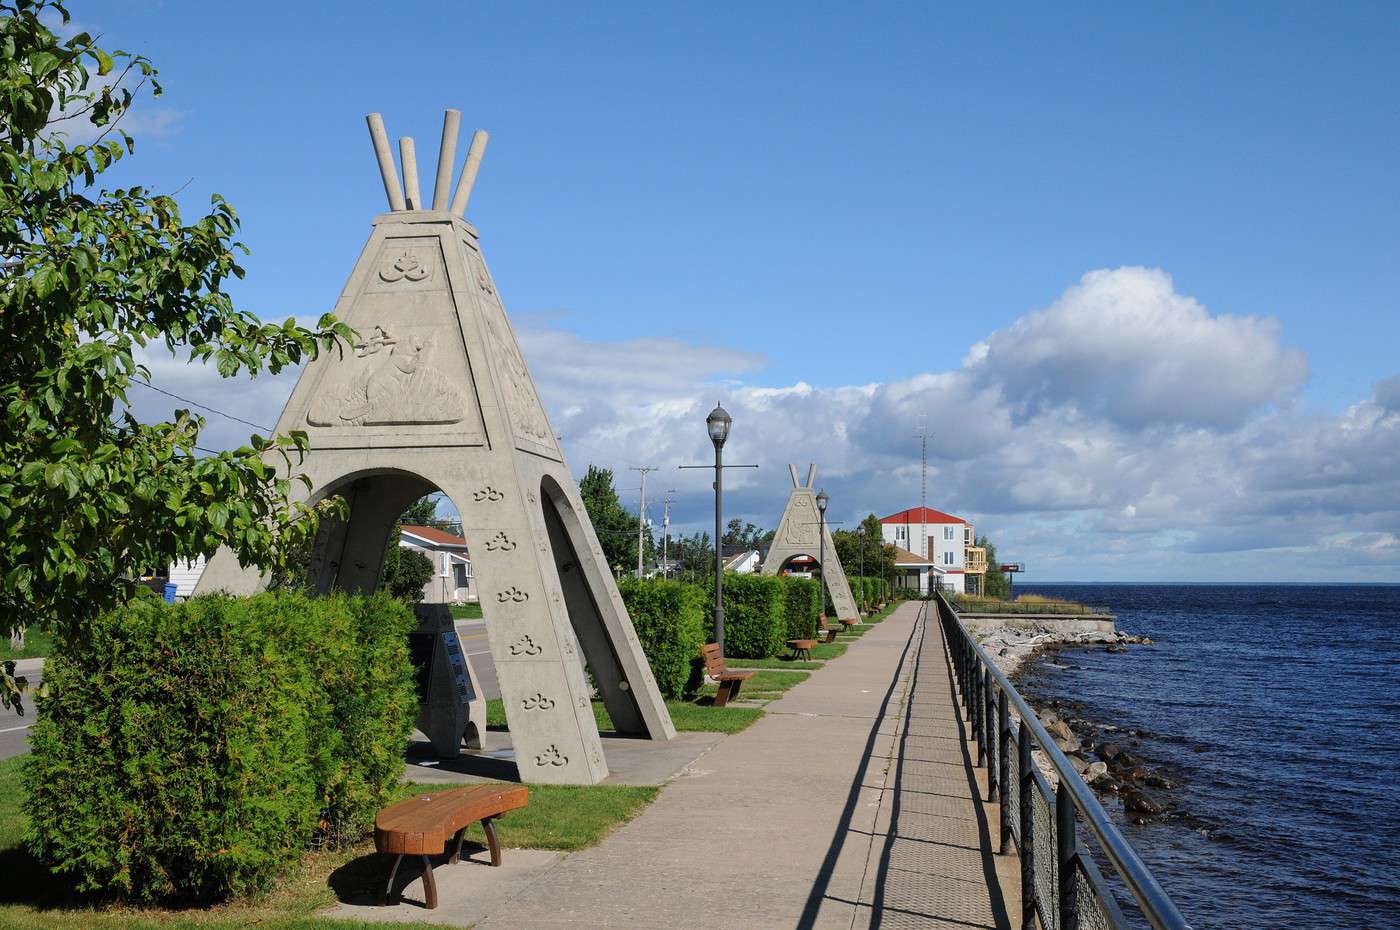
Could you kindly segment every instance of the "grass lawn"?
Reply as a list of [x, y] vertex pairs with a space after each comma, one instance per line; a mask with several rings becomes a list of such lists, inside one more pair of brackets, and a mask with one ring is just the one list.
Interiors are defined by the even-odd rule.
[[480, 603], [466, 603], [464, 604], [454, 604], [450, 606], [451, 615], [455, 620], [472, 619], [483, 619], [483, 613]]
[[794, 660], [784, 656], [778, 656], [762, 659], [726, 659], [727, 666], [733, 669], [773, 669], [796, 670], [813, 670], [823, 668], [824, 662], [818, 661]]
[[[693, 702], [670, 700], [666, 704], [676, 730], [683, 732], [716, 732], [730, 734], [739, 732], [751, 725], [763, 714], [760, 708], [729, 707], [717, 708], [711, 705], [714, 689], [704, 694]], [[487, 723], [490, 728], [508, 729], [503, 702], [499, 699], [489, 699], [487, 703]], [[599, 730], [613, 730], [614, 725], [602, 701], [594, 699], [592, 706]]]
[[[765, 669], [757, 672], [754, 676], [743, 683], [740, 692], [740, 698], [762, 695], [776, 696], [782, 692], [806, 680], [811, 674], [806, 672], [791, 672]], [[704, 685], [699, 692], [701, 696], [713, 696], [717, 690], [717, 685]]]
[[27, 630], [25, 648], [19, 651], [12, 650], [8, 636], [0, 637], [0, 660], [48, 657], [51, 653], [53, 648], [53, 639], [48, 632], [36, 629]]
[[[20, 810], [20, 758], [0, 761], [0, 928], [20, 930], [97, 928], [115, 930], [179, 930], [194, 928], [258, 927], [264, 930], [359, 930], [428, 927], [422, 923], [391, 923], [331, 920], [316, 917], [314, 912], [334, 905], [338, 896], [376, 894], [387, 876], [388, 860], [375, 854], [370, 842], [349, 849], [309, 853], [276, 888], [260, 900], [233, 903], [206, 909], [173, 910], [84, 904], [66, 894], [66, 886], [35, 861], [20, 844], [24, 824]], [[530, 805], [504, 816], [497, 826], [504, 846], [577, 850], [597, 843], [613, 829], [633, 817], [655, 798], [660, 788], [609, 785], [583, 787], [530, 785]], [[451, 789], [454, 785], [402, 785], [399, 797]], [[485, 843], [478, 826], [468, 831], [468, 840]]]

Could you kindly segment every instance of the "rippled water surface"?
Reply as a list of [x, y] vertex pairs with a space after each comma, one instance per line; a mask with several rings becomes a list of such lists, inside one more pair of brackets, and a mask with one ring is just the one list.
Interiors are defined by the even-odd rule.
[[1172, 799], [1193, 817], [1140, 826], [1119, 824], [1195, 927], [1400, 928], [1400, 593], [1400, 586], [1025, 585], [1016, 588], [1111, 607], [1122, 630], [1149, 635], [1156, 643], [1115, 655], [1096, 648], [1066, 651], [1027, 674], [1027, 691], [1078, 700], [1087, 719], [1145, 729], [1150, 735], [1139, 741], [1142, 756], [1180, 769], [1186, 781]]

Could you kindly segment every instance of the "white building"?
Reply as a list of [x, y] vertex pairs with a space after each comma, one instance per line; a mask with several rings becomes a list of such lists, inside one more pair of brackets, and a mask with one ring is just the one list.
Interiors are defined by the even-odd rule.
[[428, 603], [462, 603], [478, 600], [472, 565], [468, 555], [466, 540], [460, 536], [432, 527], [413, 525], [401, 525], [399, 546], [420, 552], [430, 559], [434, 568], [434, 575], [424, 587], [423, 602]]
[[931, 570], [919, 572], [920, 591], [925, 594], [931, 584], [959, 593], [980, 590], [982, 574], [986, 569], [983, 551], [974, 546], [973, 525], [959, 517], [927, 507], [915, 507], [881, 518], [883, 541], [906, 551], [912, 558], [908, 559], [910, 566], [927, 565]]

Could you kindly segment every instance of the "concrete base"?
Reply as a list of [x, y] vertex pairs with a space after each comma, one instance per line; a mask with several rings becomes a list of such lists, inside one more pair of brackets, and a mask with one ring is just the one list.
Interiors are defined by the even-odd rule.
[[[605, 732], [600, 735], [609, 773], [601, 784], [642, 785], [662, 785], [687, 772], [698, 759], [725, 738], [723, 733], [684, 732], [667, 742], [627, 737]], [[409, 748], [405, 770], [405, 781], [441, 784], [446, 783], [470, 784], [491, 781], [521, 781], [509, 732], [490, 730], [485, 733], [482, 750], [466, 751], [456, 759], [442, 760], [437, 758], [430, 743], [418, 733]]]

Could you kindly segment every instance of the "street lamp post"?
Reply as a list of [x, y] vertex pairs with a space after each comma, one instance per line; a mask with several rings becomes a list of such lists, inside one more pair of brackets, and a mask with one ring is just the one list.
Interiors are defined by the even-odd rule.
[[723, 519], [722, 482], [723, 467], [722, 452], [733, 419], [724, 408], [717, 404], [706, 419], [707, 429], [715, 450], [715, 477], [714, 481], [715, 503], [715, 527], [714, 542], [716, 558], [715, 565], [715, 602], [714, 623], [715, 639], [720, 655], [724, 655], [724, 627], [723, 592], [722, 523]]
[[825, 569], [824, 546], [826, 532], [824, 516], [828, 505], [829, 497], [823, 488], [816, 496], [816, 504], [819, 512], [820, 534], [819, 550], [820, 584], [822, 600], [821, 618], [824, 623], [826, 617], [827, 597], [825, 579]]
[[861, 609], [865, 612], [869, 611], [864, 572], [864, 549], [865, 527], [863, 522], [858, 528], [858, 541], [860, 550], [861, 602]]

